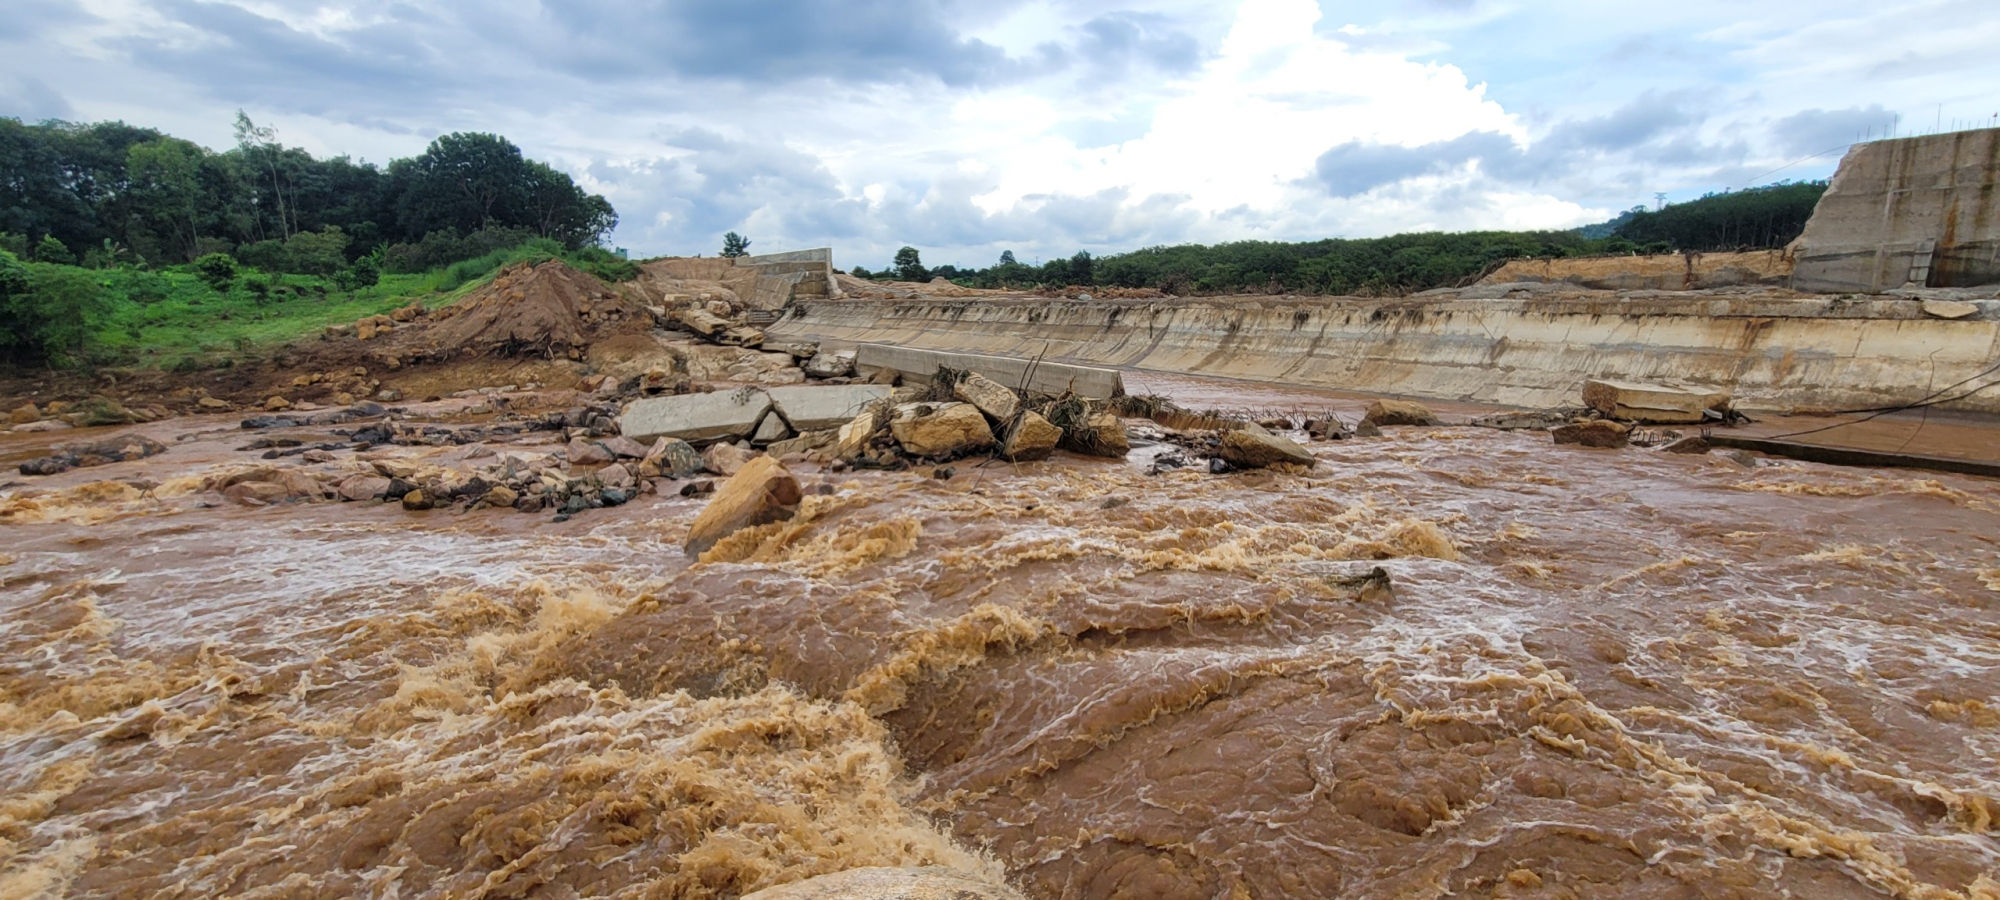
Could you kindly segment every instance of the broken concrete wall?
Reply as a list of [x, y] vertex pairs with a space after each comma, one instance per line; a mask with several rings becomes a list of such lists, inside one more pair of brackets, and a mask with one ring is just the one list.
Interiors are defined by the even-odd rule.
[[[1599, 378], [1730, 389], [1738, 406], [1752, 410], [1873, 407], [1922, 399], [1938, 388], [1982, 372], [2000, 355], [2000, 306], [1984, 300], [1977, 315], [1955, 320], [1932, 317], [1914, 299], [1687, 295], [1605, 297], [1328, 299], [1231, 298], [1214, 300], [1094, 301], [983, 298], [975, 300], [874, 301], [804, 304], [773, 326], [773, 335], [824, 340], [830, 346], [866, 343], [1107, 366], [1330, 387], [1365, 392], [1543, 408], [1576, 403], [1584, 379]], [[1944, 407], [2000, 414], [2000, 389]]]
[[731, 299], [748, 310], [776, 312], [795, 300], [821, 300], [840, 297], [828, 249], [811, 250], [733, 258], [717, 257], [665, 258], [644, 262], [645, 286], [660, 299], [677, 295], [698, 295], [712, 285], [728, 290]]
[[1792, 257], [1783, 250], [1768, 251], [1689, 253], [1511, 260], [1481, 280], [1481, 284], [1534, 282], [1567, 283], [1602, 290], [1696, 290], [1750, 285], [1785, 286], [1792, 273]]
[[1794, 248], [1796, 260], [1792, 285], [1797, 290], [1821, 292], [1878, 292], [1914, 282], [1919, 287], [1966, 287], [2000, 282], [2000, 128], [1857, 144], [1850, 149]]

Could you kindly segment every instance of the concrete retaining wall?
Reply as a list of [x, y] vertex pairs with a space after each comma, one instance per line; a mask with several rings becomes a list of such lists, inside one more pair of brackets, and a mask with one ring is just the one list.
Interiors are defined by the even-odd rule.
[[1858, 144], [1849, 150], [1795, 247], [1794, 289], [1823, 292], [1879, 292], [1915, 281], [1918, 286], [1967, 287], [2000, 282], [2000, 128]]
[[[1927, 317], [1916, 300], [1684, 295], [1680, 296], [1474, 300], [1462, 298], [1118, 301], [1003, 300], [849, 301], [799, 304], [769, 332], [779, 338], [821, 340], [834, 347], [873, 343], [1078, 363], [1329, 387], [1354, 391], [1540, 408], [1577, 403], [1582, 382], [1589, 377], [1729, 388], [1741, 407], [1760, 409], [1873, 407], [1908, 402], [1984, 370], [2000, 358], [2000, 304], [1986, 300], [1979, 315], [1958, 321]], [[2000, 387], [1946, 408], [2000, 414]]]

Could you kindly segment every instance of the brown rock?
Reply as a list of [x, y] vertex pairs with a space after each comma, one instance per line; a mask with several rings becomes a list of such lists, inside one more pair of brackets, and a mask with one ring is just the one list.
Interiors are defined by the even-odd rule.
[[513, 507], [518, 501], [520, 495], [515, 490], [504, 485], [492, 487], [482, 498], [482, 502], [489, 507], [502, 508]]
[[1709, 453], [1713, 448], [1707, 440], [1699, 435], [1688, 435], [1670, 442], [1660, 448], [1663, 452], [1691, 455], [1700, 455]]
[[1074, 452], [1108, 458], [1124, 458], [1130, 451], [1129, 437], [1122, 422], [1116, 415], [1108, 412], [1101, 412], [1090, 417], [1085, 425], [1064, 434], [1061, 446]]
[[341, 481], [337, 489], [338, 495], [344, 500], [357, 502], [378, 499], [387, 491], [391, 483], [390, 479], [374, 475], [356, 474]]
[[209, 410], [226, 410], [232, 408], [228, 402], [212, 397], [204, 397], [199, 400], [197, 405], [202, 409]]
[[404, 495], [401, 499], [401, 504], [406, 511], [418, 511], [431, 509], [433, 505], [432, 500], [421, 490], [413, 490]]
[[596, 473], [600, 483], [605, 487], [626, 490], [631, 488], [635, 484], [635, 479], [632, 473], [625, 464], [615, 464], [604, 467]]
[[33, 403], [29, 403], [13, 410], [10, 415], [10, 424], [25, 424], [37, 421], [41, 418], [41, 410]]
[[1020, 407], [1019, 398], [1012, 390], [975, 372], [967, 372], [953, 387], [954, 396], [958, 399], [971, 404], [995, 421], [1004, 423], [1012, 420]]
[[372, 318], [357, 321], [354, 326], [356, 337], [362, 341], [368, 341], [374, 339], [377, 333], [377, 328]]
[[647, 446], [631, 439], [620, 436], [605, 439], [601, 442], [604, 448], [608, 450], [620, 459], [644, 459], [651, 453]]
[[616, 460], [614, 454], [599, 441], [576, 438], [568, 444], [566, 451], [568, 462], [573, 465], [596, 465], [610, 463]]
[[1441, 424], [1434, 413], [1421, 403], [1399, 400], [1377, 400], [1371, 402], [1363, 419], [1363, 423], [1378, 426], [1433, 426]]
[[995, 442], [994, 434], [978, 408], [968, 403], [947, 403], [943, 404], [911, 403], [897, 407], [890, 423], [891, 433], [907, 453], [917, 457], [940, 458], [960, 455], [991, 447]]
[[718, 443], [709, 447], [702, 454], [703, 467], [710, 473], [726, 477], [738, 474], [748, 462], [759, 455], [753, 451], [742, 449], [729, 444]]
[[269, 481], [247, 481], [228, 486], [223, 491], [223, 496], [232, 502], [247, 506], [264, 506], [284, 500], [291, 494], [285, 485]]
[[269, 411], [282, 411], [292, 408], [292, 403], [284, 397], [274, 395], [266, 400], [264, 404], [264, 408]]
[[1002, 454], [1011, 461], [1026, 461], [1045, 459], [1051, 455], [1062, 439], [1062, 430], [1037, 413], [1030, 411], [1022, 414], [1020, 421], [1012, 429], [1003, 445]]
[[1312, 468], [1316, 463], [1316, 458], [1302, 446], [1282, 436], [1271, 434], [1261, 429], [1254, 431], [1244, 429], [1228, 431], [1222, 439], [1220, 451], [1222, 458], [1233, 465], [1243, 468], [1262, 468], [1282, 463]]
[[414, 303], [408, 306], [396, 309], [389, 315], [394, 322], [404, 323], [413, 321], [423, 315], [425, 309], [419, 304]]
[[777, 461], [769, 457], [760, 457], [750, 461], [721, 487], [690, 528], [683, 550], [690, 556], [699, 556], [724, 538], [742, 529], [790, 519], [804, 496], [796, 479]]
[[1555, 445], [1578, 444], [1586, 447], [1610, 449], [1627, 446], [1630, 434], [1630, 427], [1610, 420], [1592, 420], [1551, 429]]

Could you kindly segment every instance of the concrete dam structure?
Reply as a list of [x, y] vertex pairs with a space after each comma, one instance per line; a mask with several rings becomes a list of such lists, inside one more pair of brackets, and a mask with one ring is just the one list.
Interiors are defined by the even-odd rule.
[[[1787, 294], [1560, 293], [1548, 286], [1497, 285], [1397, 299], [1327, 298], [1244, 298], [1089, 301], [1018, 298], [867, 300], [797, 304], [771, 329], [774, 337], [821, 340], [832, 346], [873, 343], [1335, 388], [1349, 391], [1538, 408], [1576, 405], [1583, 380], [1596, 378], [1670, 382], [1731, 391], [1739, 407], [1770, 411], [1857, 409], [1916, 402], [1989, 368], [2000, 355], [2000, 301], [1978, 301], [1952, 311], [1973, 313], [1954, 320], [1927, 313], [1925, 300], [1896, 297], [1799, 297]], [[2000, 414], [2000, 391], [1987, 391], [1940, 408]]]
[[1803, 291], [1876, 293], [1901, 287], [1970, 287], [2000, 282], [2000, 128], [1856, 144], [1850, 149], [1794, 248], [1793, 288]]

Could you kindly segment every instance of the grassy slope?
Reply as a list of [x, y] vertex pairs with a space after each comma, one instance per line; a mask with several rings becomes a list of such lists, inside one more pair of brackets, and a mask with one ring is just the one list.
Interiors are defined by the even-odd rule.
[[[507, 264], [552, 258], [548, 251], [525, 247], [502, 251], [421, 274], [383, 275], [379, 284], [345, 293], [329, 278], [297, 274], [272, 276], [246, 267], [227, 292], [217, 292], [184, 267], [149, 273], [135, 270], [112, 270], [101, 273], [115, 296], [113, 312], [95, 329], [90, 356], [100, 364], [172, 369], [207, 368], [266, 353], [274, 345], [318, 335], [325, 327], [391, 311], [417, 300], [432, 308], [448, 305], [485, 284]], [[246, 286], [253, 281], [274, 285], [263, 301]]]

